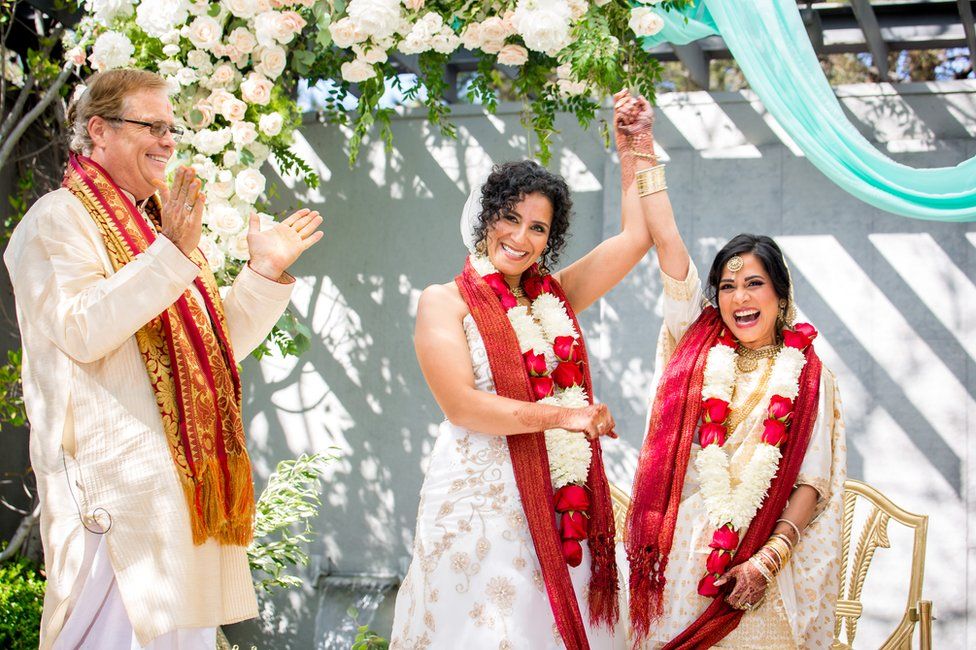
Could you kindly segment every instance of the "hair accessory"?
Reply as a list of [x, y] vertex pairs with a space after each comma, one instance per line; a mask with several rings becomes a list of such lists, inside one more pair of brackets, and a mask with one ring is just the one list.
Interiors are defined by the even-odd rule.
[[741, 270], [744, 264], [743, 259], [738, 255], [733, 255], [728, 261], [726, 265], [728, 269], [733, 275], [740, 270]]

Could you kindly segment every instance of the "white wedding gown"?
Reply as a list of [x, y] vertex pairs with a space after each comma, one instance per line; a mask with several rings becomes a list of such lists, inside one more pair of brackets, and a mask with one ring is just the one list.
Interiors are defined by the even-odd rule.
[[[391, 644], [391, 649], [544, 649], [564, 647], [557, 630], [515, 481], [506, 438], [474, 432], [445, 421], [441, 424], [421, 493], [412, 562], [397, 595]], [[590, 627], [586, 596], [590, 572], [590, 554], [585, 543], [582, 564], [569, 569], [591, 649], [625, 648], [625, 626], [619, 622], [614, 634], [604, 627]], [[462, 321], [471, 354], [476, 386], [481, 391], [495, 392], [484, 343], [470, 314]], [[621, 622], [627, 612], [622, 602]], [[620, 587], [627, 585], [622, 571]]]

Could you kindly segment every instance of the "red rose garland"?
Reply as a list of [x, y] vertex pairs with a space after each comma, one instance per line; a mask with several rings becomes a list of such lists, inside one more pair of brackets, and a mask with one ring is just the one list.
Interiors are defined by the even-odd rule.
[[[553, 293], [551, 277], [539, 273], [537, 265], [532, 265], [523, 275], [523, 289], [536, 306], [540, 296], [548, 309], [555, 309], [558, 304], [572, 333], [551, 337], [545, 336], [546, 324], [535, 323], [542, 334], [530, 331], [533, 327], [523, 319], [528, 315], [512, 311], [519, 307], [518, 301], [500, 272], [490, 272], [481, 275], [506, 311], [522, 346], [530, 345], [522, 356], [537, 401], [553, 401], [557, 387], [566, 395], [573, 390], [571, 406], [585, 406], [588, 402], [583, 389], [585, 368], [579, 341], [580, 335], [572, 326], [565, 304]], [[575, 472], [575, 479], [559, 487], [554, 494], [554, 502], [562, 545], [563, 557], [570, 566], [577, 567], [582, 561], [582, 541], [588, 539], [590, 499], [585, 485], [590, 459], [588, 442], [581, 433], [550, 429], [546, 434], [548, 448], [551, 438], [559, 434], [576, 434], [585, 442], [585, 466], [580, 463], [579, 454], [583, 447], [576, 451], [575, 465], [580, 471]], [[472, 264], [476, 270], [489, 270], [490, 262], [484, 258], [472, 258]], [[556, 365], [550, 369], [546, 353], [538, 349], [543, 346], [551, 350]], [[550, 465], [558, 461], [551, 452]], [[561, 318], [557, 309], [553, 318]], [[537, 314], [528, 317], [535, 320]]]
[[799, 389], [798, 380], [805, 363], [805, 352], [818, 333], [809, 323], [799, 323], [792, 328], [782, 330], [783, 347], [774, 359], [770, 377], [771, 395], [767, 408], [762, 441], [745, 469], [739, 485], [733, 491], [729, 474], [728, 457], [722, 448], [730, 432], [726, 424], [730, 411], [730, 403], [735, 380], [735, 341], [726, 329], [710, 350], [706, 362], [699, 441], [701, 446], [695, 461], [700, 474], [701, 488], [710, 522], [716, 527], [709, 546], [712, 550], [706, 561], [706, 574], [698, 583], [698, 594], [713, 598], [720, 593], [714, 582], [726, 571], [739, 544], [738, 531], [749, 524], [762, 504], [777, 469], [781, 453], [779, 448], [787, 442], [794, 404]]

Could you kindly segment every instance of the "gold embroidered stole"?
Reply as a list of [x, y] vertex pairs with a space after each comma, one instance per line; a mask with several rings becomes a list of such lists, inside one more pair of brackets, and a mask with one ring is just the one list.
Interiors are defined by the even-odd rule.
[[[241, 415], [241, 385], [227, 330], [227, 323], [214, 275], [198, 249], [189, 256], [201, 269], [194, 283], [203, 298], [205, 309], [200, 306], [188, 287], [176, 301], [136, 332], [136, 339], [147, 368], [168, 443], [187, 502], [194, 544], [201, 544], [211, 537], [223, 544], [247, 545], [253, 537], [254, 492]], [[70, 159], [62, 185], [81, 201], [99, 229], [116, 272], [155, 242], [155, 232], [97, 162], [77, 155]], [[146, 207], [158, 217], [160, 207], [155, 195]]]

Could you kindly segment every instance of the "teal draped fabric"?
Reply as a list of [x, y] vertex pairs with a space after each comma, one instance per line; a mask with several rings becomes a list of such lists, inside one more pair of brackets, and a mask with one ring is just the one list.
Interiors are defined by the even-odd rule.
[[823, 73], [804, 26], [795, 0], [698, 0], [682, 10], [658, 10], [665, 21], [665, 28], [653, 37], [645, 38], [642, 44], [647, 49], [664, 42], [683, 44], [711, 35], [721, 35], [757, 96], [812, 163], [831, 180], [856, 197], [881, 209], [907, 217], [937, 221], [958, 222], [976, 220], [976, 156], [954, 167], [917, 169], [899, 163], [884, 155], [859, 133], [846, 116]]

